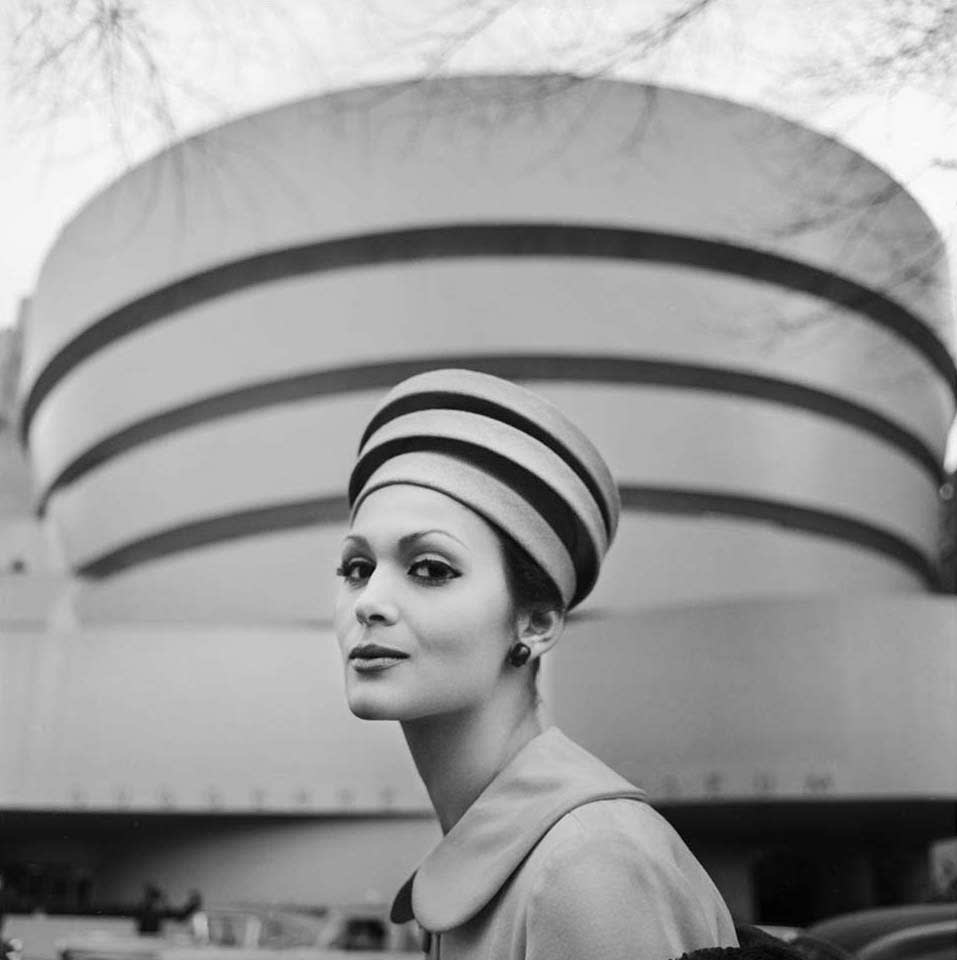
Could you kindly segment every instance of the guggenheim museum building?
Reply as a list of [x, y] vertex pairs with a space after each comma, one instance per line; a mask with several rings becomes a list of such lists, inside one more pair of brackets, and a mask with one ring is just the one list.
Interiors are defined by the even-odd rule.
[[601, 579], [543, 668], [544, 704], [555, 723], [649, 793], [707, 866], [739, 919], [801, 923], [830, 913], [927, 896], [941, 843], [957, 834], [957, 619], [952, 482], [943, 461], [954, 412], [953, 301], [942, 237], [908, 192], [878, 166], [835, 140], [751, 107], [675, 89], [559, 76], [483, 77], [430, 80], [334, 92], [245, 117], [176, 144], [107, 185], [63, 227], [3, 348], [0, 436], [0, 871], [19, 892], [62, 909], [135, 900], [147, 880], [177, 899], [198, 887], [209, 902], [333, 903], [390, 898], [440, 834], [396, 724], [357, 721], [347, 710], [331, 619], [347, 477], [362, 425], [391, 384], [430, 367], [461, 366], [525, 382], [556, 402], [598, 443], [620, 486], [624, 514]]

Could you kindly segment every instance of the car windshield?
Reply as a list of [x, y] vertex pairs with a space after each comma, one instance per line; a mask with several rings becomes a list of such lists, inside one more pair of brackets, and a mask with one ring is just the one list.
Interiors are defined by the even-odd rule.
[[208, 932], [209, 942], [221, 946], [244, 946], [247, 942], [247, 927], [250, 921], [250, 916], [241, 913], [223, 912], [210, 912], [208, 919]]
[[317, 946], [318, 930], [292, 917], [281, 915], [271, 915], [263, 918], [259, 936], [259, 946], [264, 948], [279, 949]]

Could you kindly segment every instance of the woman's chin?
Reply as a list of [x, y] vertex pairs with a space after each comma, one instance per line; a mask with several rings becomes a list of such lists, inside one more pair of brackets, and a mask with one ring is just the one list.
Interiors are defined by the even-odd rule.
[[399, 714], [394, 705], [386, 702], [381, 698], [368, 695], [364, 693], [349, 696], [348, 703], [350, 710], [356, 717], [366, 720], [394, 720], [399, 719]]

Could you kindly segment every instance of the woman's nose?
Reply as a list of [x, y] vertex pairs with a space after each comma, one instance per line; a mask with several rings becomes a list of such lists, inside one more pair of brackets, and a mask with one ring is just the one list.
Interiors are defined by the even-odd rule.
[[375, 623], [386, 624], [395, 623], [398, 613], [396, 605], [392, 599], [388, 583], [388, 577], [377, 569], [373, 574], [363, 589], [355, 604], [355, 617], [361, 623], [366, 624]]

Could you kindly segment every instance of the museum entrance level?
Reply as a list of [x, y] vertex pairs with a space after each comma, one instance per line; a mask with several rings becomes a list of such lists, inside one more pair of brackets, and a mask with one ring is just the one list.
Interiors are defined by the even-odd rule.
[[711, 873], [738, 920], [786, 926], [804, 926], [817, 920], [860, 909], [926, 901], [940, 894], [935, 886], [930, 851], [934, 842], [953, 835], [957, 824], [957, 805], [952, 801], [906, 799], [873, 801], [828, 800], [751, 803], [695, 803], [662, 805], [658, 808], [672, 822]]
[[[322, 817], [108, 813], [90, 812], [0, 812], [0, 868], [5, 880], [6, 912], [90, 913], [124, 915], [138, 899], [146, 882], [158, 882], [177, 903], [191, 887], [198, 886], [211, 904], [239, 899], [310, 906], [360, 897], [372, 886], [384, 902], [434, 841], [434, 823], [426, 817]], [[954, 834], [955, 803], [941, 800], [855, 801], [781, 801], [769, 802], [709, 802], [658, 804], [711, 874], [738, 920], [800, 925], [850, 910], [924, 900], [933, 894], [929, 848], [936, 841]], [[258, 887], [235, 887], [237, 876]], [[236, 868], [256, 862], [256, 870]], [[396, 876], [385, 879], [386, 868]]]

